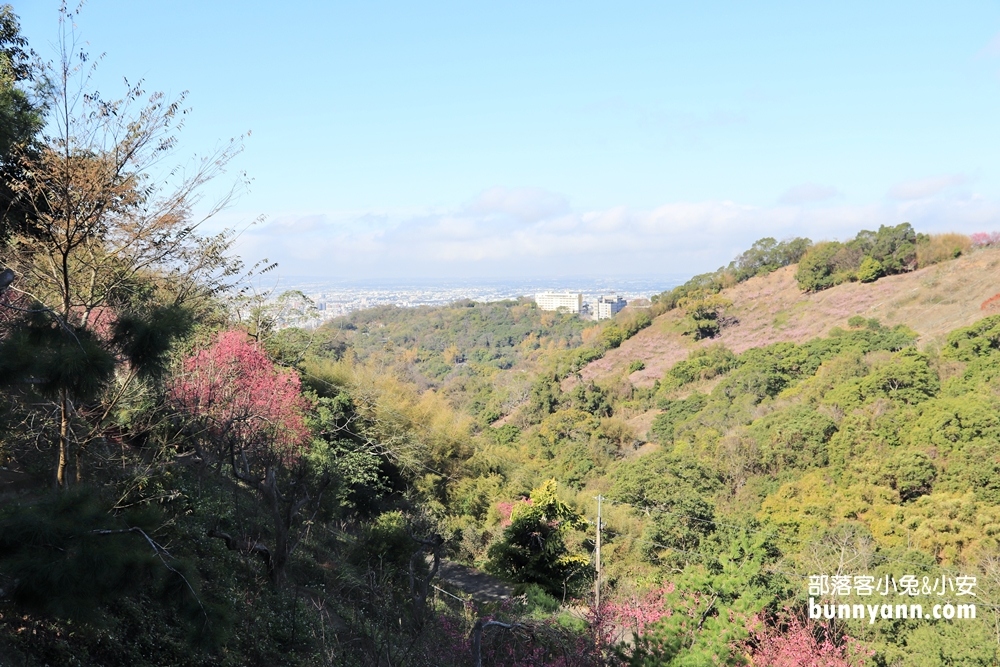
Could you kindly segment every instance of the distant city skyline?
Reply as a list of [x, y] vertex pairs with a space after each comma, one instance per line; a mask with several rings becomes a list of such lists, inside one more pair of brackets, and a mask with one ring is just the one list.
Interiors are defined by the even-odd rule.
[[[395, 284], [385, 281], [333, 281], [317, 277], [300, 277], [296, 279], [283, 279], [257, 284], [257, 291], [273, 302], [288, 292], [302, 292], [318, 309], [312, 323], [318, 323], [367, 308], [382, 306], [414, 307], [447, 305], [465, 299], [481, 302], [488, 302], [522, 298], [533, 300], [539, 293], [553, 288], [581, 294], [583, 302], [593, 305], [602, 297], [617, 295], [628, 301], [649, 298], [681, 283], [684, 279], [664, 280], [656, 278], [636, 280], [605, 280], [569, 279], [553, 281], [534, 281], [522, 280], [478, 282], [474, 281], [456, 282], [432, 281], [422, 284]], [[618, 311], [610, 307], [604, 315], [608, 317]], [[297, 320], [289, 323], [300, 327], [303, 323]]]
[[[180, 160], [250, 131], [235, 167], [252, 179], [248, 190], [206, 230], [264, 220], [242, 232], [236, 248], [246, 261], [278, 260], [280, 275], [313, 274], [332, 279], [449, 280], [579, 275], [627, 276], [690, 274], [713, 270], [762, 237], [846, 238], [863, 229], [909, 221], [919, 232], [1000, 230], [1000, 7], [991, 2], [701, 3], [401, 3], [295, 2], [281, 7], [257, 1], [89, 0], [77, 24], [93, 55], [107, 53], [92, 81], [106, 98], [123, 89], [123, 76], [174, 97], [188, 89], [191, 111], [177, 151]], [[46, 60], [54, 57], [58, 0], [13, 3], [29, 43]], [[206, 190], [205, 207], [237, 177], [231, 174]]]
[[577, 291], [599, 293], [608, 289], [625, 289], [635, 292], [650, 291], [662, 291], [661, 285], [672, 286], [682, 283], [690, 276], [685, 273], [615, 277], [587, 275], [544, 277], [531, 277], [440, 279], [435, 278], [413, 279], [399, 279], [383, 277], [366, 278], [332, 278], [320, 275], [305, 275], [285, 274], [275, 277], [267, 274], [256, 281], [262, 285], [273, 284], [284, 289], [297, 289], [303, 285], [315, 284], [330, 287], [340, 286], [363, 289], [384, 287], [389, 288], [411, 287], [456, 288], [496, 289], [518, 293], [527, 296], [540, 290], [555, 291]]

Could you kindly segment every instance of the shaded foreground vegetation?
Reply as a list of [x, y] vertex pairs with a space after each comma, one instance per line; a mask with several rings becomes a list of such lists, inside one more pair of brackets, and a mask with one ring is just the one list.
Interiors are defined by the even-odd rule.
[[[157, 187], [150, 170], [170, 154], [179, 105], [133, 88], [120, 103], [88, 97], [80, 117], [58, 116], [73, 70], [71, 53], [48, 76], [56, 84], [35, 98], [26, 91], [33, 76], [10, 7], [1, 8], [0, 113], [6, 119], [0, 158], [4, 171], [0, 315], [0, 665], [740, 665], [996, 665], [1000, 600], [1000, 316], [992, 315], [934, 345], [919, 345], [912, 330], [855, 315], [825, 337], [734, 352], [718, 344], [699, 347], [649, 388], [635, 388], [625, 374], [585, 383], [578, 371], [673, 307], [685, 309], [691, 338], [712, 338], [726, 323], [726, 287], [796, 263], [804, 291], [904, 271], [997, 242], [995, 236], [920, 236], [906, 224], [863, 233], [845, 244], [762, 239], [729, 266], [665, 293], [648, 309], [629, 309], [600, 326], [537, 309], [527, 301], [364, 311], [312, 331], [274, 328], [277, 315], [265, 305], [251, 313], [239, 287], [249, 270], [228, 254], [229, 233], [205, 238], [187, 214], [200, 186], [226, 166], [231, 151], [215, 156], [192, 179]], [[978, 618], [968, 622], [808, 619], [804, 609], [810, 575], [977, 577]], [[501, 601], [470, 594], [439, 576], [444, 559], [475, 566], [514, 586], [515, 596]], [[602, 605], [594, 604], [597, 495], [603, 496]], [[46, 112], [66, 131], [39, 135]], [[649, 433], [637, 431], [635, 415], [651, 416]], [[868, 602], [854, 591], [839, 601]]]

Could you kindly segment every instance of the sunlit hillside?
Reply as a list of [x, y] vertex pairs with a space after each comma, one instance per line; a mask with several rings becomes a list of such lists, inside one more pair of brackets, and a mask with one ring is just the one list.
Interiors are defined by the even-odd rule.
[[598, 379], [619, 373], [636, 360], [644, 361], [645, 369], [630, 374], [630, 380], [638, 386], [649, 386], [676, 362], [687, 357], [691, 350], [720, 343], [736, 352], [781, 341], [799, 342], [825, 334], [855, 315], [878, 319], [887, 325], [904, 324], [919, 333], [919, 345], [940, 344], [948, 332], [997, 311], [998, 305], [981, 305], [1000, 291], [1000, 249], [984, 248], [959, 258], [907, 273], [884, 277], [871, 284], [851, 282], [815, 293], [803, 293], [795, 281], [796, 264], [727, 289], [722, 293], [733, 302], [724, 314], [728, 322], [716, 338], [697, 341], [682, 333], [683, 312], [671, 311], [656, 318], [652, 325], [582, 369], [579, 373], [584, 380]]

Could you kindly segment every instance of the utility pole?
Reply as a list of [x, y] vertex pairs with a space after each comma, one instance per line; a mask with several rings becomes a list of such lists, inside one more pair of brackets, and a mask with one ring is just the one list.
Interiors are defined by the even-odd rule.
[[595, 593], [595, 608], [598, 612], [600, 609], [601, 577], [601, 544], [602, 522], [602, 515], [601, 511], [603, 496], [600, 495], [596, 498], [598, 502], [597, 522], [596, 545], [596, 570]]

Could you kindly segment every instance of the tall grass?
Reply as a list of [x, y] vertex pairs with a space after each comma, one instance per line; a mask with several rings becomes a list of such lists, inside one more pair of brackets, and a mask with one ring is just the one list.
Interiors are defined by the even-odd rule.
[[963, 254], [967, 253], [972, 246], [972, 241], [968, 236], [957, 233], [946, 233], [942, 234], [931, 235], [927, 241], [918, 244], [917, 251], [917, 263], [919, 269], [944, 261], [958, 257]]

